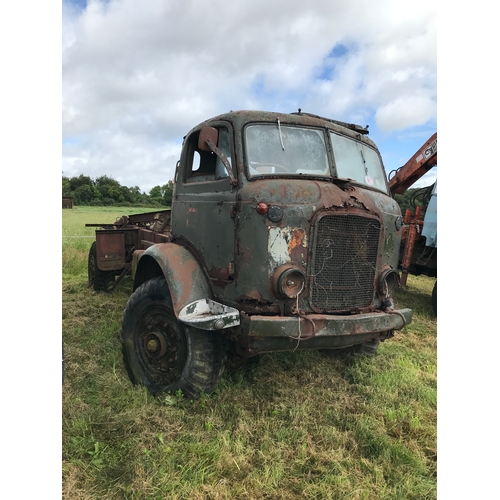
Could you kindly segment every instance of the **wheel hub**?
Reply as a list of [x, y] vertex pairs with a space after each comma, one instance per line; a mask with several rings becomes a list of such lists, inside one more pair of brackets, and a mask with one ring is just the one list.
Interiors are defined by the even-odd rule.
[[156, 332], [152, 332], [147, 335], [144, 340], [145, 351], [148, 356], [153, 359], [157, 359], [161, 357], [166, 353], [167, 347], [166, 342], [162, 334]]
[[144, 363], [144, 366], [151, 374], [160, 375], [167, 378], [163, 379], [173, 381], [181, 374], [186, 362], [187, 350], [185, 343], [184, 335], [181, 327], [175, 320], [168, 315], [164, 308], [156, 307], [148, 310], [138, 326], [137, 348]]

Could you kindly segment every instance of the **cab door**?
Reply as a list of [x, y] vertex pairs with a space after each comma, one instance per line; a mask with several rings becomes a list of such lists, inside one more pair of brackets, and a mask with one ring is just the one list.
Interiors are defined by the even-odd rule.
[[[222, 285], [233, 280], [234, 268], [235, 234], [234, 220], [232, 212], [236, 199], [236, 188], [232, 185], [227, 169], [219, 156], [211, 151], [202, 151], [198, 146], [200, 130], [194, 130], [185, 140], [177, 178], [175, 197], [175, 209], [172, 214], [172, 230], [174, 237], [185, 240], [204, 264], [211, 280]], [[217, 146], [226, 157], [233, 171], [234, 155], [231, 125], [225, 123], [211, 125], [218, 130], [218, 141]]]

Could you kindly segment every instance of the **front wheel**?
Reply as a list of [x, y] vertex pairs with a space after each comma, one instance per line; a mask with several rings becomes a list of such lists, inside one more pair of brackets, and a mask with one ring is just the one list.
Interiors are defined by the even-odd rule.
[[351, 346], [337, 349], [322, 349], [319, 351], [328, 356], [344, 356], [359, 355], [363, 356], [372, 357], [376, 355], [380, 344], [380, 340], [374, 339], [369, 341]]
[[169, 289], [166, 280], [162, 277], [150, 280], [139, 287], [132, 295], [125, 309], [121, 327], [122, 348], [126, 369], [133, 383], [143, 385], [153, 394], [174, 393], [180, 389], [184, 395], [193, 399], [198, 397], [201, 392], [209, 393], [214, 390], [224, 370], [226, 357], [220, 337], [216, 332], [199, 330], [185, 325], [177, 319], [173, 310]]
[[361, 344], [354, 346], [355, 354], [371, 357], [376, 355], [378, 351], [380, 344], [380, 340], [374, 338], [373, 340], [365, 342]]

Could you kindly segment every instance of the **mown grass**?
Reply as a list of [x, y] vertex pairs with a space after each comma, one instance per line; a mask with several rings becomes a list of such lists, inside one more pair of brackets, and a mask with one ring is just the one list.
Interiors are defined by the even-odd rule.
[[[230, 364], [214, 394], [192, 402], [176, 395], [153, 398], [144, 388], [132, 386], [124, 369], [118, 333], [123, 310], [131, 290], [131, 281], [124, 280], [113, 294], [97, 294], [87, 287], [87, 255], [94, 229], [84, 227], [86, 222], [110, 222], [124, 214], [123, 209], [101, 208], [78, 208], [63, 211], [63, 335], [65, 350], [65, 382], [63, 388], [63, 498], [70, 499], [323, 499], [435, 499], [436, 495], [436, 323], [429, 300], [433, 283], [430, 278], [409, 276], [407, 288], [397, 292], [397, 306], [414, 308], [414, 322], [381, 346], [376, 358], [331, 357], [316, 351], [264, 355], [252, 362]], [[126, 209], [128, 214], [142, 211]]]

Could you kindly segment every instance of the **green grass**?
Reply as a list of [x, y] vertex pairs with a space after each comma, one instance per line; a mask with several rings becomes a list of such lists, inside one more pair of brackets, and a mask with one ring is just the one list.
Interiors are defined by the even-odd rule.
[[79, 207], [63, 211], [63, 336], [65, 348], [65, 382], [63, 388], [63, 498], [68, 499], [336, 499], [436, 499], [436, 322], [430, 302], [433, 279], [409, 276], [407, 288], [397, 292], [397, 307], [411, 307], [414, 311], [413, 323], [382, 344], [375, 358], [343, 358], [328, 356], [316, 351], [268, 354], [245, 364], [231, 363], [214, 393], [192, 402], [173, 395], [155, 399], [144, 388], [131, 385], [123, 365], [119, 337], [121, 316], [131, 290], [131, 280], [124, 280], [113, 294], [97, 294], [87, 287], [87, 254], [95, 230], [83, 227], [89, 222], [111, 222], [122, 215], [144, 210]]

